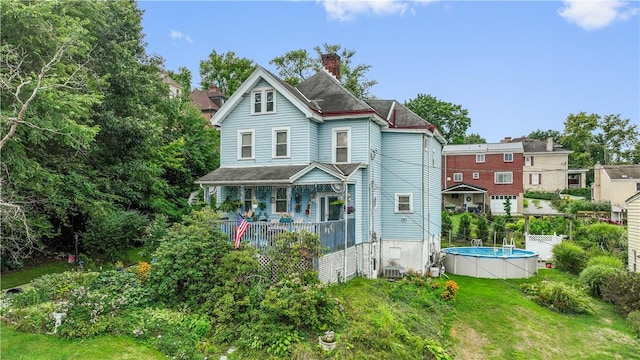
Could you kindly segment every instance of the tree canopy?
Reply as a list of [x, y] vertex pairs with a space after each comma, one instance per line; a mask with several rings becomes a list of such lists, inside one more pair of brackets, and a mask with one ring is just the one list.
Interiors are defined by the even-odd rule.
[[305, 49], [299, 49], [286, 52], [284, 55], [276, 57], [270, 61], [270, 65], [275, 65], [279, 76], [283, 78], [286, 82], [294, 86], [322, 69], [322, 55], [327, 54], [334, 53], [339, 55], [341, 60], [340, 73], [340, 80], [345, 87], [356, 96], [360, 98], [368, 98], [372, 96], [369, 91], [378, 81], [366, 79], [366, 74], [370, 69], [372, 65], [359, 64], [354, 66], [353, 61], [356, 51], [349, 49], [342, 49], [341, 45], [324, 43], [323, 45], [314, 47], [315, 58]]
[[232, 50], [224, 54], [219, 54], [213, 49], [207, 59], [200, 61], [200, 67], [201, 85], [202, 89], [207, 89], [214, 83], [220, 91], [227, 96], [231, 96], [235, 91], [251, 74], [255, 70], [256, 66], [252, 60], [238, 57]]
[[419, 116], [438, 127], [449, 144], [461, 144], [465, 143], [466, 132], [472, 122], [468, 115], [468, 110], [461, 107], [462, 106], [440, 100], [433, 96], [422, 94], [418, 94], [415, 99], [411, 99], [404, 104], [411, 110]]

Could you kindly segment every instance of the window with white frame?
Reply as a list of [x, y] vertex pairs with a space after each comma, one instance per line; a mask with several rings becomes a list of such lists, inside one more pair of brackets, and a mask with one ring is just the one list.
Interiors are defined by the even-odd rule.
[[463, 180], [463, 174], [461, 173], [454, 173], [453, 176], [453, 181], [456, 182], [462, 182]]
[[504, 162], [513, 162], [513, 153], [505, 153], [504, 156]]
[[476, 154], [476, 163], [484, 163], [485, 161], [485, 154]]
[[513, 173], [511, 172], [496, 172], [494, 175], [494, 183], [497, 184], [509, 184], [513, 183]]
[[287, 211], [287, 189], [285, 188], [278, 188], [276, 189], [275, 200], [275, 207], [274, 212], [279, 213], [286, 213]]
[[333, 130], [333, 163], [346, 163], [350, 162], [350, 148], [351, 138], [350, 133], [351, 133], [349, 128], [339, 128]]
[[412, 200], [413, 196], [412, 193], [396, 193], [395, 196], [395, 210], [396, 212], [405, 213], [411, 212], [413, 211]]
[[255, 139], [255, 132], [254, 128], [249, 130], [238, 130], [238, 159], [254, 159]]
[[479, 179], [479, 172], [474, 172], [472, 176], [474, 180], [475, 179]]
[[533, 173], [531, 174], [530, 175], [530, 185], [540, 185], [541, 183], [541, 174], [539, 173]]
[[252, 92], [252, 114], [257, 114], [274, 113], [276, 108], [275, 103], [275, 90], [271, 89], [257, 89]]
[[290, 156], [290, 129], [287, 127], [283, 128], [274, 128], [272, 137], [273, 139], [273, 151], [272, 156], [275, 158], [285, 158]]
[[252, 199], [253, 201], [252, 189], [250, 188], [245, 188], [244, 207], [244, 211], [248, 211], [248, 210], [252, 209]]

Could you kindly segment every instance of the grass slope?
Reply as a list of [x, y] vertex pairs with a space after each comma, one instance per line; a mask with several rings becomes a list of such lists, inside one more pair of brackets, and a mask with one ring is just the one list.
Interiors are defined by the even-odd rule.
[[28, 334], [15, 331], [4, 325], [0, 327], [1, 347], [0, 358], [4, 360], [24, 359], [33, 360], [64, 360], [68, 359], [139, 360], [166, 359], [166, 356], [158, 351], [141, 344], [132, 339], [124, 337], [107, 336], [86, 340], [71, 341], [50, 335]]
[[640, 342], [634, 338], [625, 321], [615, 313], [611, 305], [597, 302], [597, 315], [576, 315], [558, 314], [540, 306], [526, 298], [519, 289], [520, 284], [527, 281], [538, 281], [548, 274], [552, 276], [555, 271], [544, 269], [536, 280], [510, 280], [478, 279], [460, 276], [450, 276], [458, 283], [460, 288], [456, 300], [456, 314], [451, 331], [456, 359], [595, 359], [640, 359]]

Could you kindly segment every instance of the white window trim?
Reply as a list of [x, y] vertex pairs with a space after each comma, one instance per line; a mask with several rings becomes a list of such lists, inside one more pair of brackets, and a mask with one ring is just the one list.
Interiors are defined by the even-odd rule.
[[[512, 153], [505, 153], [504, 152], [503, 157], [504, 162], [513, 162], [514, 160], [513, 161], [514, 157], [514, 154]], [[507, 156], [510, 156], [511, 159], [509, 160], [508, 161]]]
[[336, 157], [337, 137], [337, 133], [347, 131], [347, 162], [339, 162], [342, 163], [351, 163], [351, 151], [352, 147], [351, 136], [351, 127], [341, 127], [339, 128], [333, 128], [332, 131], [332, 163], [338, 163]]
[[533, 156], [525, 156], [525, 166], [533, 166]]
[[[497, 172], [495, 173], [494, 174], [494, 183], [497, 184], [512, 184], [513, 182], [513, 172]], [[511, 180], [508, 182], [498, 182], [498, 175], [508, 174], [511, 176]]]
[[[271, 114], [276, 113], [276, 106], [277, 100], [276, 102], [277, 92], [272, 88], [257, 88], [252, 91], [251, 94], [250, 104], [251, 108], [251, 115], [256, 115]], [[261, 111], [256, 113], [255, 109], [254, 94], [260, 93], [262, 101], [261, 102]], [[267, 111], [267, 92], [273, 92], [273, 111]]]
[[[413, 193], [395, 193], [394, 200], [395, 198], [395, 202], [394, 209], [395, 213], [413, 213]], [[409, 198], [409, 210], [399, 210], [399, 197], [401, 197], [402, 196], [408, 196]]]
[[283, 199], [278, 199], [277, 194], [277, 192], [279, 188], [274, 188], [273, 191], [272, 195], [274, 199], [274, 201], [271, 205], [271, 212], [272, 214], [283, 213], [277, 211], [277, 204], [279, 200], [286, 200], [286, 203], [285, 208], [288, 209], [289, 207], [289, 200], [287, 197], [286, 193], [286, 189], [284, 189], [285, 191], [285, 198]]
[[[237, 132], [237, 160], [255, 160], [255, 129], [239, 129]], [[251, 134], [251, 157], [242, 157], [242, 135], [247, 133]]]
[[479, 179], [479, 172], [474, 172], [472, 176], [473, 179]]
[[453, 181], [456, 182], [462, 182], [463, 180], [463, 173], [453, 173]]
[[486, 161], [485, 158], [485, 154], [476, 154], [476, 163], [484, 163]]
[[[291, 156], [290, 150], [291, 144], [291, 136], [290, 127], [280, 127], [272, 129], [272, 158], [290, 158]], [[286, 132], [286, 155], [282, 156], [277, 155], [277, 132]]]
[[541, 174], [539, 173], [532, 173], [531, 176], [530, 181], [530, 185], [540, 185], [541, 181], [540, 182]]

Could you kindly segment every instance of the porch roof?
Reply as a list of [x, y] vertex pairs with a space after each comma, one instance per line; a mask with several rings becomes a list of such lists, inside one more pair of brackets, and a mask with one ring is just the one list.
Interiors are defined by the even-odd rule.
[[457, 184], [444, 189], [440, 192], [443, 194], [456, 193], [487, 193], [487, 189], [483, 187], [476, 186], [464, 183], [460, 183], [462, 184]]
[[254, 184], [293, 184], [298, 179], [309, 172], [315, 169], [319, 169], [335, 177], [337, 181], [345, 181], [359, 168], [364, 165], [360, 163], [337, 164], [313, 162], [313, 163], [302, 165], [265, 166], [245, 167], [221, 167], [202, 177], [196, 180], [195, 183], [206, 185], [231, 185]]

